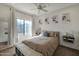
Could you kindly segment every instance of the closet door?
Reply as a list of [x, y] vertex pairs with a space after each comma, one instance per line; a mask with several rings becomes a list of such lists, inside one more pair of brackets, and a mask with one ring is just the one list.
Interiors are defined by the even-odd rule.
[[4, 5], [0, 4], [0, 42], [8, 42], [8, 22], [10, 18], [10, 8]]

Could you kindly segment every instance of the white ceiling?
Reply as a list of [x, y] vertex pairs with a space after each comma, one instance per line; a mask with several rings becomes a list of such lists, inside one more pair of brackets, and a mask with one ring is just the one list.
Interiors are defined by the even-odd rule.
[[[12, 4], [7, 4], [17, 9], [18, 10], [22, 11], [23, 12], [35, 15], [41, 15], [53, 12], [56, 10], [67, 7], [73, 5], [75, 4], [73, 3], [44, 3], [48, 6], [44, 9], [48, 10], [48, 12], [42, 12], [42, 10], [39, 14], [38, 11], [36, 8], [35, 4], [33, 3], [10, 3]], [[31, 10], [34, 9], [36, 10]]]

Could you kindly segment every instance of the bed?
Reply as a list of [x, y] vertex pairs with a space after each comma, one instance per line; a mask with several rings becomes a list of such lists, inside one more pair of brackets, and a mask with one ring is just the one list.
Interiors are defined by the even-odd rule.
[[36, 36], [35, 36], [30, 39], [25, 40], [20, 43], [16, 45], [16, 54], [20, 56], [52, 56], [54, 53], [59, 44], [59, 32], [46, 31], [46, 33], [45, 31], [42, 35]]

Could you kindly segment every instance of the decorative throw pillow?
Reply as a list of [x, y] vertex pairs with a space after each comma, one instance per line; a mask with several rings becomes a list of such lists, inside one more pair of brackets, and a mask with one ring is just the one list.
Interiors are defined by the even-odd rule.
[[48, 37], [48, 32], [44, 32], [43, 35], [47, 37]]

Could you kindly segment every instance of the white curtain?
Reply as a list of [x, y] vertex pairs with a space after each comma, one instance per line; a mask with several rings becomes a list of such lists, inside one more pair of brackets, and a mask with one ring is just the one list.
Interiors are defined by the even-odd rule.
[[[26, 22], [30, 21], [28, 22], [32, 22], [32, 16], [27, 14], [21, 13], [23, 12], [16, 11], [15, 14], [15, 18], [22, 19], [20, 20], [25, 20]], [[29, 38], [30, 37], [30, 33], [33, 34], [32, 33], [32, 29], [31, 27], [31, 30], [29, 29], [31, 32], [30, 32], [29, 31], [29, 35], [25, 35], [21, 34], [17, 35], [19, 34], [16, 32], [18, 40], [18, 42]], [[17, 29], [16, 28], [16, 30], [17, 30]]]

